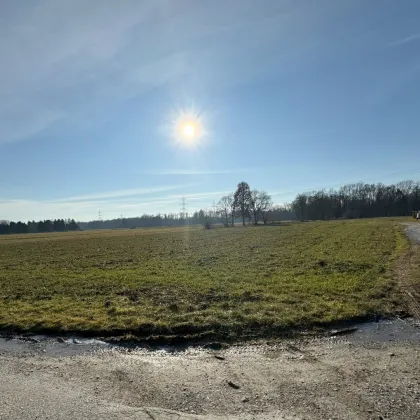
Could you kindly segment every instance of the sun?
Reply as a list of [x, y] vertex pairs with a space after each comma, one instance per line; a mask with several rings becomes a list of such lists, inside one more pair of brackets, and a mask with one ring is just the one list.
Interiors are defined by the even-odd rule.
[[184, 138], [190, 139], [194, 138], [194, 137], [196, 133], [196, 128], [194, 123], [188, 122], [190, 123], [185, 123], [182, 129], [183, 135], [186, 137]]
[[190, 146], [195, 143], [199, 141], [202, 136], [203, 132], [202, 124], [200, 120], [197, 116], [191, 115], [187, 115], [183, 116], [181, 115], [176, 121], [174, 125], [175, 133], [175, 137], [178, 143], [182, 145], [186, 145]]
[[171, 136], [175, 141], [176, 144], [181, 147], [195, 148], [200, 146], [207, 135], [204, 121], [203, 114], [193, 110], [179, 110], [174, 113], [171, 119], [172, 130]]

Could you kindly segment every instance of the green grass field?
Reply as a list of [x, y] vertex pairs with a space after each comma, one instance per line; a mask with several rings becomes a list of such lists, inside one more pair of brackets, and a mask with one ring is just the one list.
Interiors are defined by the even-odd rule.
[[391, 314], [399, 304], [391, 269], [394, 260], [408, 245], [398, 224], [394, 220], [370, 220], [299, 223], [286, 225], [205, 230], [201, 228], [174, 228], [79, 232], [58, 234], [40, 234], [0, 237], [0, 329], [22, 331], [77, 332], [86, 334], [117, 335], [128, 333], [140, 336], [157, 335], [217, 334], [236, 336], [275, 334], [293, 328], [304, 328], [372, 316]]

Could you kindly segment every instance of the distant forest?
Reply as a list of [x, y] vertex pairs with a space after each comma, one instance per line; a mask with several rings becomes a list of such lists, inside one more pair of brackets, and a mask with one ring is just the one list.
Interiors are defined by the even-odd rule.
[[19, 234], [32, 233], [53, 232], [57, 232], [74, 231], [79, 229], [77, 222], [73, 219], [58, 219], [54, 220], [47, 220], [35, 222], [36, 221], [31, 221], [27, 223], [21, 222], [17, 222], [0, 221], [0, 234]]
[[17, 222], [0, 221], [0, 234], [51, 232], [58, 232], [93, 229], [111, 229], [166, 226], [205, 225], [220, 223], [226, 226], [241, 221], [245, 221], [256, 224], [260, 222], [267, 223], [290, 220], [321, 220], [402, 216], [410, 216], [416, 211], [420, 211], [420, 182], [410, 181], [405, 181], [392, 185], [359, 183], [346, 185], [336, 190], [322, 190], [299, 194], [291, 204], [277, 205], [272, 204], [271, 197], [263, 191], [250, 190], [248, 184], [240, 183], [236, 192], [222, 198], [217, 205], [209, 209], [203, 209], [190, 214], [181, 212], [177, 213], [150, 215], [145, 214], [139, 217], [92, 221], [88, 222], [77, 222], [73, 219], [62, 219], [27, 222]]
[[344, 218], [368, 218], [377, 217], [410, 216], [416, 211], [420, 211], [420, 182], [410, 181], [403, 181], [393, 185], [385, 185], [381, 183], [375, 184], [369, 184], [359, 183], [346, 185], [337, 190], [321, 190], [298, 195], [291, 205], [291, 209], [299, 220], [324, 220]]

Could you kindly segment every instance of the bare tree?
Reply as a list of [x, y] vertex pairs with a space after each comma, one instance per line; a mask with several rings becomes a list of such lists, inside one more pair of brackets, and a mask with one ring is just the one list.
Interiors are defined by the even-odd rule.
[[295, 213], [300, 221], [303, 221], [307, 212], [307, 201], [308, 199], [307, 194], [298, 194], [292, 204], [292, 208]]
[[272, 203], [271, 196], [264, 191], [252, 190], [251, 195], [250, 210], [253, 218], [254, 224], [257, 225], [260, 217], [261, 217], [265, 225], [267, 222], [267, 216], [266, 218], [267, 213], [272, 207]]
[[245, 218], [250, 217], [251, 193], [249, 185], [245, 182], [238, 183], [237, 189], [234, 195], [234, 205], [235, 209], [238, 213], [238, 215], [242, 218], [243, 226], [245, 226]]
[[229, 221], [233, 213], [232, 221], [232, 225], [233, 227], [234, 219], [234, 208], [233, 206], [234, 202], [234, 198], [232, 194], [228, 194], [230, 195], [224, 196], [219, 200], [217, 207], [218, 211], [218, 212], [224, 221], [224, 224], [227, 228], [229, 225]]
[[236, 212], [234, 194], [232, 193], [230, 193], [228, 197], [229, 197], [230, 206], [230, 210], [231, 224], [233, 228], [235, 224], [235, 222]]
[[259, 191], [255, 189], [251, 191], [250, 206], [250, 212], [252, 216], [254, 225], [258, 225], [259, 207]]
[[270, 195], [264, 191], [260, 191], [257, 196], [258, 208], [259, 215], [260, 215], [262, 219], [264, 224], [267, 224], [267, 213], [272, 209], [273, 205], [272, 199]]

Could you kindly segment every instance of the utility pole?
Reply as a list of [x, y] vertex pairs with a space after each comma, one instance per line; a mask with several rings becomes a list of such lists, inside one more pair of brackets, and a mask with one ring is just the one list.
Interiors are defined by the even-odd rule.
[[102, 213], [99, 209], [98, 212], [98, 221], [102, 221]]
[[187, 211], [186, 200], [184, 196], [183, 195], [181, 202], [181, 218], [186, 219], [188, 216]]

